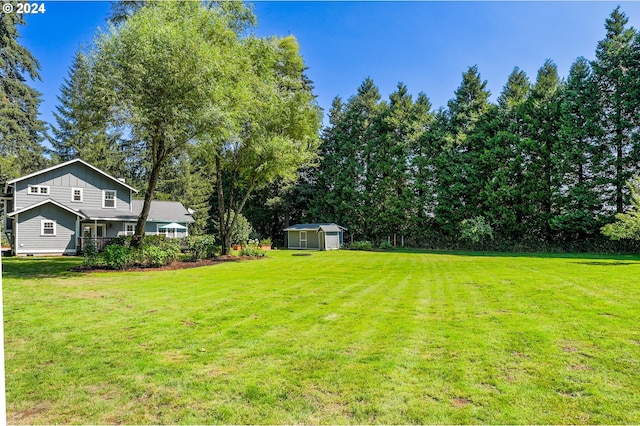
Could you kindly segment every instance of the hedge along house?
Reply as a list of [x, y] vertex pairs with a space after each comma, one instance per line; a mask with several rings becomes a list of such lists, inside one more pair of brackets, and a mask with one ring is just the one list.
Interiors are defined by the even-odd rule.
[[302, 224], [294, 225], [284, 229], [285, 233], [285, 245], [290, 249], [305, 249], [328, 250], [338, 250], [343, 242], [345, 228], [334, 223], [320, 223], [318, 224]]
[[[79, 159], [75, 159], [7, 182], [2, 199], [4, 206], [4, 229], [13, 253], [17, 255], [74, 254], [80, 251], [87, 240], [92, 240], [100, 250], [114, 237], [133, 234], [143, 204], [143, 200], [133, 200], [133, 195], [139, 191], [124, 182]], [[172, 238], [180, 238], [187, 235], [187, 226], [195, 220], [180, 202], [153, 200], [145, 227], [146, 234], [160, 234]]]

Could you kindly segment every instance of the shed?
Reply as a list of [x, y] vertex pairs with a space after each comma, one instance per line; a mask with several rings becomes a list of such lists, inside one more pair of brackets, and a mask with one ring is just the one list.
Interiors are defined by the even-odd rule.
[[312, 223], [310, 224], [299, 224], [288, 227], [284, 229], [285, 233], [285, 244], [290, 249], [306, 249], [329, 250], [338, 250], [343, 242], [343, 233], [347, 229], [334, 223]]

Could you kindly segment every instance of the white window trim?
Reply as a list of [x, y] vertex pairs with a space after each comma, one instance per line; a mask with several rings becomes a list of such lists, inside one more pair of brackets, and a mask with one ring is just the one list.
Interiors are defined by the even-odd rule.
[[[71, 191], [71, 202], [83, 202], [83, 188], [72, 188]], [[75, 200], [75, 191], [79, 191], [80, 193], [80, 200]]]
[[[51, 237], [52, 236], [56, 236], [57, 234], [57, 225], [56, 221], [52, 220], [41, 220], [41, 236]], [[53, 234], [45, 234], [44, 229], [45, 231], [45, 224], [47, 223], [52, 223], [53, 225]]]
[[[50, 194], [50, 186], [40, 185], [28, 185], [28, 194], [31, 195], [49, 196]], [[46, 188], [46, 193], [42, 193], [40, 189]], [[37, 192], [32, 192], [31, 188], [37, 188]]]
[[[308, 247], [307, 232], [308, 231], [300, 231], [299, 238], [299, 247], [302, 248], [306, 249]], [[302, 237], [304, 233], [304, 239], [305, 245], [306, 246], [302, 247], [302, 243], [303, 239]]]
[[[102, 193], [102, 208], [114, 208], [114, 210], [117, 206], [117, 190], [103, 190]], [[109, 207], [105, 206], [106, 197], [106, 193], [108, 192], [112, 192], [114, 195], [114, 200], [113, 198], [114, 204], [114, 206], [113, 207]]]
[[[135, 231], [135, 224], [133, 223], [124, 223], [124, 235], [126, 236], [130, 236], [134, 235]], [[130, 234], [128, 230], [127, 232], [127, 227], [130, 226], [134, 229], [131, 232]]]

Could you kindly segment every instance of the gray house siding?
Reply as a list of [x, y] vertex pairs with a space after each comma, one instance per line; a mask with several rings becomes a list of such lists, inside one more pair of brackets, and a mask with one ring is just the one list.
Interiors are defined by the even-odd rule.
[[300, 232], [298, 231], [287, 231], [288, 237], [288, 248], [299, 247], [300, 245], [299, 240], [300, 242]]
[[[5, 228], [12, 243], [12, 251], [17, 254], [37, 254], [72, 253], [76, 251], [77, 242], [84, 242], [83, 237], [97, 238], [103, 243], [115, 237], [127, 234], [125, 224], [135, 225], [143, 204], [143, 200], [132, 200], [132, 196], [137, 190], [81, 160], [72, 160], [65, 163], [9, 181], [7, 192], [10, 196], [2, 200], [6, 203], [6, 222], [14, 224]], [[145, 232], [150, 235], [167, 233], [163, 230], [159, 232], [158, 226], [176, 222], [184, 227], [193, 222], [190, 212], [179, 202], [153, 200], [151, 204]], [[105, 191], [115, 191], [115, 207], [105, 206]], [[55, 235], [49, 235], [53, 228], [43, 231], [43, 220], [55, 221]], [[182, 238], [187, 235], [186, 229], [171, 233], [170, 237]], [[81, 199], [75, 199], [73, 191], [78, 189]], [[37, 192], [30, 191], [35, 185]], [[88, 234], [85, 230], [92, 230]]]
[[319, 237], [319, 233], [311, 231], [311, 232], [307, 231], [307, 248], [314, 249], [320, 249]]
[[[131, 194], [130, 189], [88, 167], [81, 163], [73, 163], [29, 178], [15, 183], [15, 202], [14, 209], [19, 210], [47, 199], [51, 199], [77, 210], [84, 208], [103, 209], [103, 190], [115, 190], [117, 198], [116, 203], [116, 209], [108, 208], [104, 210], [130, 212]], [[49, 194], [29, 194], [29, 187], [34, 185], [49, 186]], [[72, 201], [72, 188], [82, 188], [83, 202]]]
[[[18, 247], [16, 247], [16, 254], [53, 254], [74, 253], [76, 249], [76, 220], [77, 216], [52, 204], [46, 204], [22, 213], [18, 215], [19, 238]], [[52, 220], [56, 222], [56, 231], [55, 236], [47, 235], [41, 235], [42, 231], [42, 220]]]
[[[293, 231], [289, 230], [291, 231], [287, 231], [288, 235], [288, 248], [296, 249], [300, 248], [315, 249], [321, 249], [319, 237], [318, 233], [315, 231]], [[306, 232], [307, 240], [306, 247], [301, 247], [300, 240], [301, 240], [300, 236], [301, 232]]]

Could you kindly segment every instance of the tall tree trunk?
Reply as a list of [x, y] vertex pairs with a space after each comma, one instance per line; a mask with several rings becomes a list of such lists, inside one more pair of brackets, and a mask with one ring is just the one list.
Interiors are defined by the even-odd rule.
[[164, 150], [164, 144], [162, 140], [153, 144], [152, 159], [152, 167], [147, 190], [146, 192], [142, 210], [138, 218], [134, 235], [132, 239], [131, 245], [137, 248], [141, 248], [145, 233], [144, 229], [147, 221], [151, 203], [155, 190], [162, 166], [166, 158], [167, 154]]
[[623, 192], [625, 182], [623, 178], [623, 136], [620, 131], [620, 133], [618, 136], [617, 146], [616, 161], [616, 213], [624, 213]]

